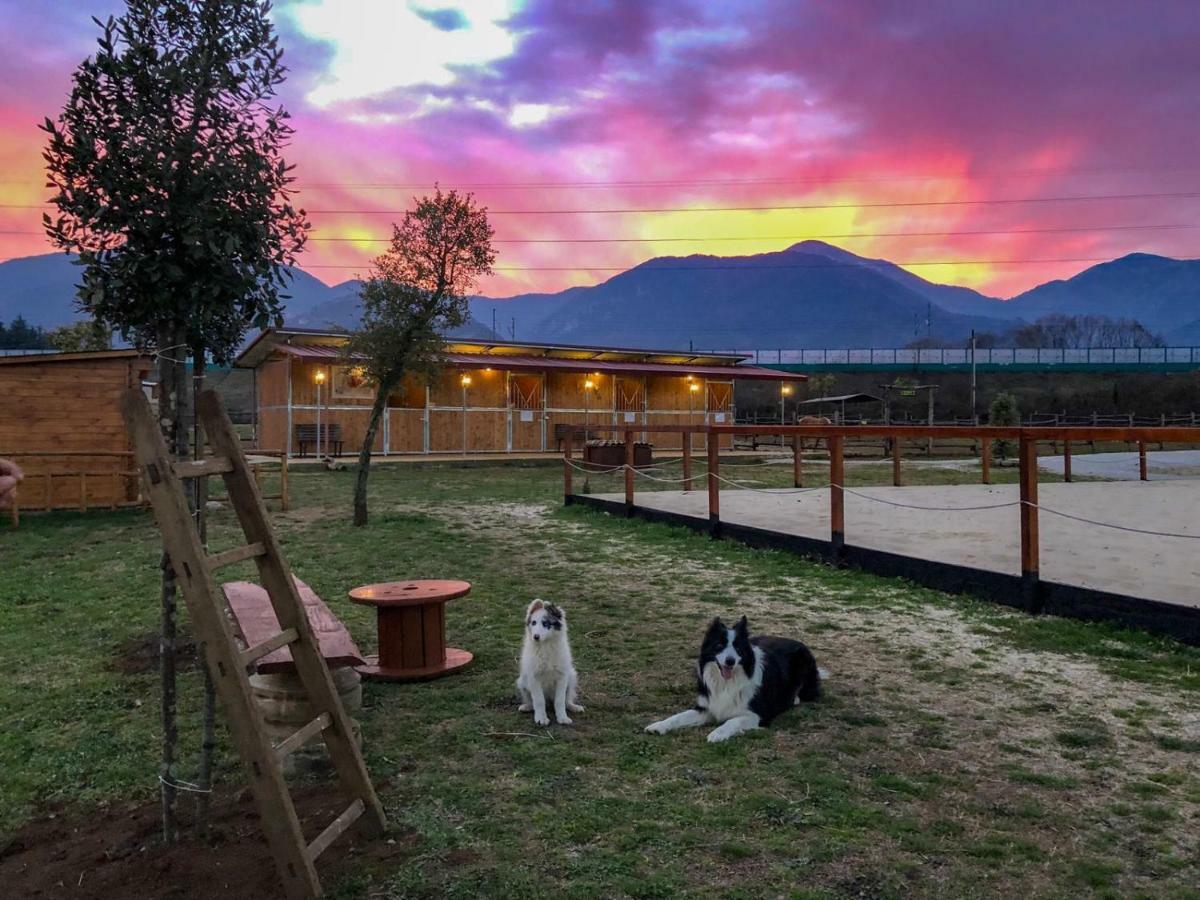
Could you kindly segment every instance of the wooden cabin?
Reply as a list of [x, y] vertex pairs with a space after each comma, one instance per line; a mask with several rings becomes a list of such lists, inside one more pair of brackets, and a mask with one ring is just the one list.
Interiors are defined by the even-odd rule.
[[[526, 453], [558, 450], [562, 424], [644, 426], [734, 422], [734, 382], [743, 379], [798, 383], [805, 376], [747, 365], [741, 355], [490, 341], [447, 341], [441, 367], [430, 383], [410, 377], [390, 399], [373, 446], [378, 454]], [[263, 331], [241, 354], [236, 365], [254, 369], [257, 446], [261, 449], [300, 454], [300, 434], [313, 435], [319, 414], [323, 437], [328, 441], [330, 426], [336, 426], [346, 454], [357, 453], [365, 438], [375, 391], [360, 369], [344, 359], [345, 334], [301, 329]], [[677, 449], [682, 441], [678, 434], [645, 435], [659, 449]], [[303, 452], [316, 452], [310, 441]]]
[[0, 356], [0, 457], [14, 459], [27, 475], [18, 492], [19, 508], [28, 510], [125, 506], [138, 500], [138, 483], [130, 445], [119, 407], [120, 398], [128, 388], [141, 385], [150, 375], [155, 361], [134, 349], [108, 351]]

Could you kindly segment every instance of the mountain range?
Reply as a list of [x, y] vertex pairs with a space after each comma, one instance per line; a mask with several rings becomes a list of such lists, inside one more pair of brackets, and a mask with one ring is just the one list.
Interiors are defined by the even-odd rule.
[[[470, 321], [453, 336], [486, 340], [508, 338], [530, 341], [656, 348], [901, 347], [926, 336], [941, 341], [964, 341], [971, 330], [1004, 335], [1020, 324], [1054, 313], [1136, 319], [1174, 345], [1200, 345], [1200, 262], [1136, 253], [1090, 267], [1070, 279], [1047, 282], [1006, 301], [965, 287], [932, 283], [886, 260], [865, 258], [820, 241], [804, 241], [782, 251], [737, 257], [696, 256], [654, 258], [593, 286], [500, 298], [472, 297]], [[48, 328], [80, 318], [72, 300], [78, 271], [67, 256], [50, 254], [0, 263], [0, 322], [22, 316], [32, 324]], [[318, 328], [354, 326], [359, 316], [356, 281], [329, 286], [295, 269], [286, 312], [288, 324]]]

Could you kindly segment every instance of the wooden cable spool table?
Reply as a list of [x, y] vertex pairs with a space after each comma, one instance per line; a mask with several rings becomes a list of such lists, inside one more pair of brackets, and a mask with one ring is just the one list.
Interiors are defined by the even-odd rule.
[[353, 602], [377, 608], [378, 657], [366, 657], [366, 664], [357, 669], [362, 676], [370, 679], [401, 682], [431, 680], [459, 671], [472, 661], [473, 653], [445, 645], [444, 607], [446, 602], [465, 595], [471, 590], [470, 582], [451, 580], [415, 580], [374, 584], [358, 587], [348, 593]]

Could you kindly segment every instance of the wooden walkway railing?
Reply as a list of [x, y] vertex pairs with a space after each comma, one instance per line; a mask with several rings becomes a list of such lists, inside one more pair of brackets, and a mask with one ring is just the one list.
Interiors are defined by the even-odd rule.
[[[830, 556], [835, 563], [840, 562], [845, 543], [844, 471], [845, 443], [848, 438], [885, 438], [891, 440], [893, 484], [901, 485], [901, 440], [919, 438], [970, 438], [980, 442], [982, 483], [989, 484], [991, 448], [993, 441], [1008, 441], [1017, 444], [1022, 592], [1030, 609], [1038, 608], [1039, 557], [1038, 442], [1061, 442], [1065, 453], [1064, 480], [1071, 481], [1071, 442], [1100, 441], [1133, 443], [1138, 447], [1140, 480], [1148, 480], [1146, 449], [1148, 443], [1200, 444], [1200, 428], [1172, 427], [1039, 426], [1035, 427], [847, 425], [762, 426], [728, 425], [639, 427], [635, 430], [622, 427], [589, 426], [589, 430], [623, 433], [625, 448], [624, 486], [626, 513], [632, 515], [635, 500], [633, 454], [635, 435], [658, 433], [682, 434], [683, 489], [692, 487], [691, 448], [693, 434], [706, 435], [708, 470], [707, 474], [709, 530], [716, 536], [720, 533], [720, 490], [723, 479], [720, 473], [719, 438], [724, 435], [754, 434], [777, 435], [790, 442], [793, 453], [793, 484], [801, 489], [803, 442], [809, 439], [824, 439], [829, 447], [830, 481]], [[573, 486], [575, 429], [564, 438], [564, 503], [573, 503]]]

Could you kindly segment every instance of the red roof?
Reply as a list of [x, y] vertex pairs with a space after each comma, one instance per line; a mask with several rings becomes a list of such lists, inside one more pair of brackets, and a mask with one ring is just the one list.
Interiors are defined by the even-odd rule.
[[450, 353], [443, 356], [449, 365], [475, 369], [494, 368], [512, 371], [545, 371], [592, 372], [643, 375], [691, 375], [711, 378], [792, 381], [805, 380], [806, 376], [788, 372], [747, 365], [714, 366], [674, 364], [562, 359], [537, 356], [497, 355], [457, 353]]
[[[638, 375], [690, 375], [707, 378], [788, 381], [806, 380], [804, 375], [748, 365], [730, 365], [720, 366], [568, 359], [547, 357], [503, 354], [447, 353], [442, 356], [447, 364], [461, 368], [478, 369], [493, 368], [512, 371], [540, 372], [544, 371], [591, 372]], [[302, 359], [336, 360], [343, 357], [341, 348], [335, 346], [307, 344], [278, 344], [276, 350]]]

